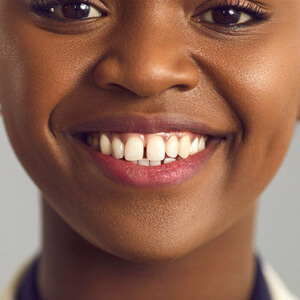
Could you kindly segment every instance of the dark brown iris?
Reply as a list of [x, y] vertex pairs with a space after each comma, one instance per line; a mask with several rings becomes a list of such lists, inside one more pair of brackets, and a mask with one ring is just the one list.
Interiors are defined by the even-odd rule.
[[70, 3], [72, 4], [67, 4], [63, 5], [62, 10], [64, 17], [69, 18], [79, 18], [77, 19], [87, 18], [90, 12], [90, 6], [86, 4], [80, 3]]
[[219, 8], [213, 10], [212, 15], [213, 21], [218, 24], [234, 24], [238, 22], [240, 18], [241, 14], [242, 13], [231, 8]]

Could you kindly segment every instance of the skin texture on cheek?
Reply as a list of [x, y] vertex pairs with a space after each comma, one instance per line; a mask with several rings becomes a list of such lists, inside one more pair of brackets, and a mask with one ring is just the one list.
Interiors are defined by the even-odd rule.
[[[299, 92], [295, 87], [300, 77], [298, 56], [295, 52], [287, 58], [288, 49], [281, 45], [285, 45], [291, 37], [285, 33], [284, 37], [275, 41], [266, 35], [262, 45], [256, 44], [256, 51], [254, 54], [249, 46], [239, 50], [233, 61], [228, 54], [227, 59], [225, 76], [218, 78], [221, 92], [243, 124], [243, 135], [238, 146], [236, 159], [233, 163], [234, 167], [248, 170], [247, 178], [252, 184], [246, 184], [251, 190], [256, 183], [260, 189], [264, 188], [280, 165], [290, 142], [294, 129], [299, 96]], [[227, 184], [236, 183], [240, 179], [230, 177]], [[258, 169], [262, 180], [255, 180]], [[217, 76], [221, 76], [222, 72], [216, 72]]]

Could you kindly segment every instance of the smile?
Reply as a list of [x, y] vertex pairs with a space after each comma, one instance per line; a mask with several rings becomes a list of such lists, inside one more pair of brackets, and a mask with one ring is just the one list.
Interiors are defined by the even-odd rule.
[[190, 156], [205, 150], [206, 145], [209, 141], [209, 137], [188, 132], [163, 132], [155, 134], [123, 133], [102, 133], [95, 132], [85, 134], [84, 141], [85, 139], [86, 144], [106, 155], [109, 155], [117, 159], [125, 160], [137, 164], [145, 166], [156, 166], [171, 163], [175, 161], [188, 158]]
[[103, 176], [117, 183], [142, 188], [153, 188], [167, 186], [184, 182], [199, 172], [204, 168], [219, 145], [226, 141], [228, 132], [215, 129], [186, 117], [156, 117], [126, 116], [112, 116], [99, 119], [86, 121], [67, 129], [69, 136], [75, 137], [75, 141], [85, 160], [91, 161]]

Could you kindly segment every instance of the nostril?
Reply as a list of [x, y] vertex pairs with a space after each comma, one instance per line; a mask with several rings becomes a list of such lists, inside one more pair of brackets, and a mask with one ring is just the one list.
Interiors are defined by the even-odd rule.
[[190, 90], [190, 87], [188, 85], [182, 84], [178, 84], [180, 85], [175, 85], [172, 87], [180, 91], [186, 91]]
[[[126, 88], [121, 85], [113, 83], [108, 83], [106, 86], [107, 89], [114, 92], [121, 93], [131, 93], [134, 91], [135, 94], [142, 98], [152, 96], [154, 95], [153, 91], [145, 91], [141, 89], [136, 88], [135, 90]], [[176, 89], [179, 91], [186, 91], [190, 90], [190, 87], [187, 85], [183, 84], [180, 84], [172, 86], [168, 89]], [[159, 93], [159, 91], [155, 91], [157, 92], [158, 95]]]

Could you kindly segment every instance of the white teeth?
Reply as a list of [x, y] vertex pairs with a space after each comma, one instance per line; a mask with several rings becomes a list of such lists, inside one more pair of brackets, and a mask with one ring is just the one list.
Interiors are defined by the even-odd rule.
[[[128, 161], [145, 166], [154, 166], [162, 164], [162, 163], [167, 164], [176, 160], [184, 159], [189, 156], [205, 150], [206, 146], [206, 137], [204, 136], [188, 133], [183, 133], [180, 138], [176, 133], [166, 135], [158, 134], [143, 135], [135, 133], [126, 134], [123, 138], [128, 141], [124, 145], [119, 134], [109, 133], [102, 133], [102, 134], [94, 132], [87, 135], [86, 138], [86, 143], [90, 146], [107, 155], [111, 155], [115, 158], [120, 159], [124, 158]], [[193, 136], [193, 142], [190, 141]]]
[[147, 159], [151, 161], [160, 161], [164, 159], [165, 157], [165, 143], [162, 137], [157, 135], [151, 135], [148, 140], [147, 147]]
[[183, 158], [187, 158], [189, 156], [191, 143], [189, 135], [185, 135], [180, 139], [179, 146], [179, 156], [181, 156]]
[[141, 160], [143, 159], [144, 149], [143, 143], [142, 139], [138, 136], [131, 136], [127, 141], [126, 145], [125, 146], [125, 159], [128, 161], [136, 161]]
[[199, 152], [204, 150], [205, 148], [205, 139], [203, 136], [200, 138], [199, 145]]
[[190, 150], [190, 155], [192, 155], [198, 152], [199, 146], [199, 139], [197, 138], [196, 137], [191, 145]]
[[179, 147], [178, 138], [174, 135], [172, 136], [171, 136], [167, 143], [166, 148], [166, 152], [169, 157], [176, 158], [178, 154]]
[[105, 134], [101, 134], [100, 140], [100, 144], [101, 152], [106, 155], [111, 155], [111, 143], [107, 135]]
[[147, 159], [141, 159], [143, 160], [139, 160], [138, 163], [139, 165], [148, 166], [149, 166], [149, 160]]
[[164, 163], [165, 164], [166, 164], [176, 161], [176, 159], [172, 158], [165, 158]]
[[119, 159], [123, 158], [124, 154], [124, 145], [118, 137], [114, 136], [112, 142], [112, 154], [115, 158]]
[[161, 161], [150, 161], [149, 165], [152, 166], [157, 166], [161, 165]]

